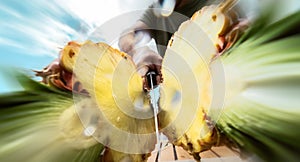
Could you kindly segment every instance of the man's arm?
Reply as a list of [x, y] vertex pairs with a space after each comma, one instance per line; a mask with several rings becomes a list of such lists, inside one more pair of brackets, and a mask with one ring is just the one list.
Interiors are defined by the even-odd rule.
[[137, 43], [141, 41], [142, 37], [137, 35], [136, 33], [139, 32], [144, 32], [144, 34], [146, 34], [150, 35], [151, 33], [148, 26], [143, 22], [139, 20], [130, 28], [122, 32], [121, 36], [119, 40], [119, 44], [118, 44], [121, 50], [131, 55], [132, 57], [132, 51]]
[[[160, 82], [161, 74], [160, 69], [161, 71], [161, 67], [162, 57], [154, 51], [150, 49], [150, 48], [146, 46], [147, 40], [144, 45], [139, 44], [139, 43], [145, 39], [149, 39], [148, 41], [150, 41], [151, 33], [148, 26], [143, 22], [142, 21], [138, 21], [132, 27], [124, 31], [121, 36], [119, 40], [119, 44], [118, 44], [121, 50], [127, 53], [132, 56], [132, 58], [138, 69], [139, 74], [144, 77], [147, 72], [151, 70], [151, 71], [155, 71], [158, 74], [157, 81]], [[146, 36], [150, 38], [145, 38]]]

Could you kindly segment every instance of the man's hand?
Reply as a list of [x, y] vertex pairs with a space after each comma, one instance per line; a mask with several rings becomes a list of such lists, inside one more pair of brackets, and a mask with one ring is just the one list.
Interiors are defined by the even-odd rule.
[[[132, 58], [138, 69], [138, 73], [144, 78], [145, 81], [145, 76], [148, 71], [153, 71], [157, 73], [158, 74], [156, 79], [158, 84], [162, 82], [161, 69], [162, 57], [158, 54], [149, 48], [150, 47], [144, 46], [146, 47], [142, 47], [135, 49], [134, 50]], [[144, 88], [149, 89], [149, 87], [145, 87], [148, 85], [144, 83]]]

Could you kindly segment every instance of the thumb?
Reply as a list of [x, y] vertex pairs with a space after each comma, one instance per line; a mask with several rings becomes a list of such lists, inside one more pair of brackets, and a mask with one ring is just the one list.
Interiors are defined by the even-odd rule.
[[142, 67], [138, 68], [137, 73], [143, 77], [145, 76], [149, 69], [149, 67], [147, 66], [140, 66]]

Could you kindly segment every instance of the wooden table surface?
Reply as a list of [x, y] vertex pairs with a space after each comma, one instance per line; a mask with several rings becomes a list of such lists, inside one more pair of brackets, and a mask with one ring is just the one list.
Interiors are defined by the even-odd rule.
[[[208, 161], [206, 162], [223, 161], [221, 162], [228, 161], [240, 162], [242, 161], [239, 157], [237, 153], [234, 152], [225, 146], [221, 146], [219, 147], [214, 147], [210, 150], [200, 153], [201, 159], [202, 159], [201, 162], [203, 162]], [[172, 145], [169, 144], [169, 145], [165, 147], [162, 151], [160, 159], [160, 161], [174, 161], [174, 157], [173, 152]], [[180, 147], [176, 147], [177, 156], [179, 161], [190, 162], [190, 161], [194, 161], [193, 157]], [[151, 156], [148, 160], [148, 162], [154, 162], [157, 154], [156, 152], [153, 152]], [[218, 160], [221, 159], [223, 160]]]

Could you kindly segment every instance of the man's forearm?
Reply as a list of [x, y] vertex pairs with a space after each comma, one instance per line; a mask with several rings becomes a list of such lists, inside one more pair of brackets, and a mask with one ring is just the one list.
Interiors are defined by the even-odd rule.
[[128, 29], [123, 32], [122, 32], [121, 36], [119, 40], [119, 46], [122, 51], [127, 53], [131, 55], [132, 51], [134, 50], [135, 46], [142, 38], [141, 38], [136, 35], [136, 31], [142, 31], [147, 33], [151, 32], [148, 30], [148, 26], [144, 23], [141, 21], [137, 21], [132, 27]]
[[135, 34], [134, 30], [130, 29], [132, 30], [128, 30], [124, 32], [123, 32], [119, 40], [119, 43], [118, 44], [121, 50], [122, 51], [128, 53], [129, 55], [134, 48], [135, 42], [136, 44], [135, 38]]

